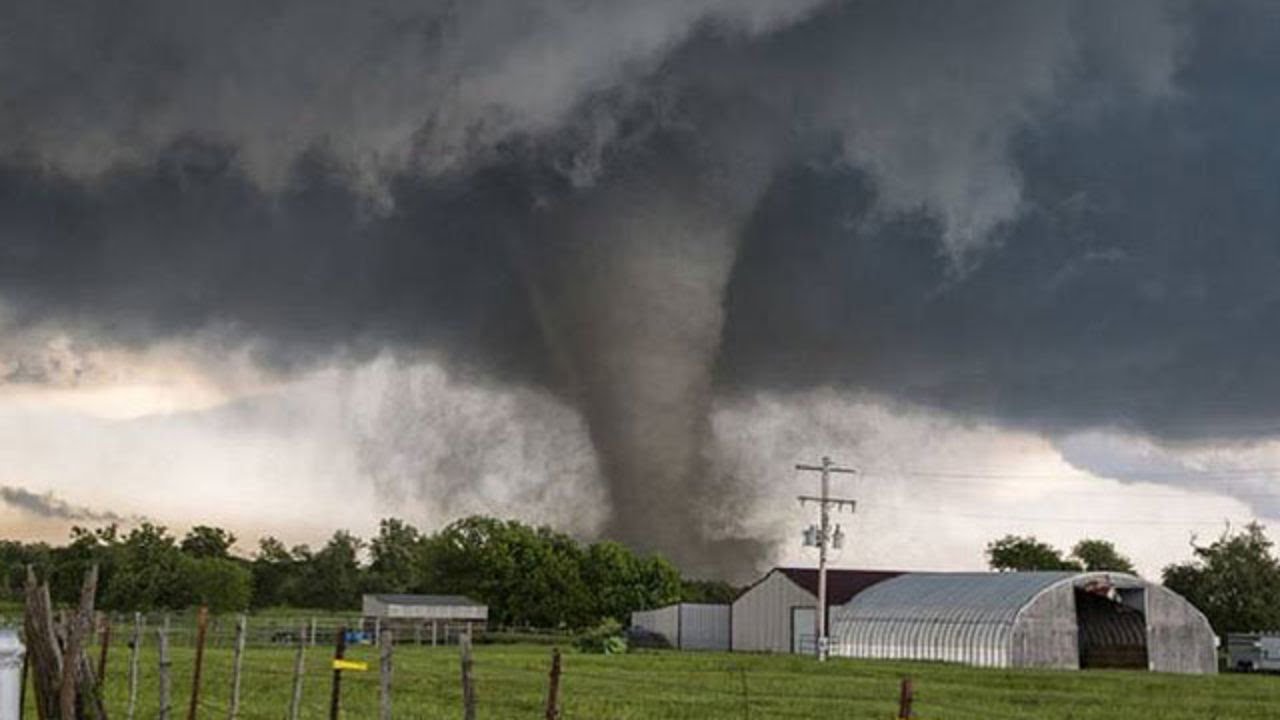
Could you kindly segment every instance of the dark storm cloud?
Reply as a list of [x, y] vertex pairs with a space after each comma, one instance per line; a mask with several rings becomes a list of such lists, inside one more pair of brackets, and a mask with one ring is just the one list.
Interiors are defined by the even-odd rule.
[[621, 4], [583, 14], [577, 3], [533, 2], [529, 18], [503, 16], [503, 4], [382, 3], [376, 13], [282, 3], [273, 24], [238, 3], [184, 17], [165, 4], [136, 3], [133, 14], [100, 18], [84, 8], [49, 14], [19, 2], [28, 30], [0, 49], [4, 113], [10, 152], [0, 164], [0, 306], [13, 334], [60, 327], [84, 341], [144, 347], [161, 340], [199, 342], [213, 354], [249, 345], [263, 363], [284, 372], [382, 352], [429, 353], [474, 380], [548, 386], [582, 412], [609, 490], [612, 534], [698, 562], [758, 562], [761, 548], [698, 525], [732, 526], [706, 443], [712, 393], [841, 385], [1047, 431], [1116, 423], [1168, 437], [1236, 436], [1271, 422], [1278, 388], [1269, 376], [1280, 247], [1275, 238], [1280, 157], [1270, 150], [1280, 108], [1268, 100], [1278, 74], [1266, 49], [1280, 33], [1268, 4], [1190, 5], [1143, 2], [830, 3], [807, 5], [712, 1]]
[[206, 140], [186, 139], [172, 144], [146, 164], [125, 164], [92, 179], [76, 179], [47, 166], [14, 161], [0, 166], [0, 208], [5, 240], [0, 252], [0, 292], [17, 328], [54, 320], [99, 341], [136, 345], [207, 330], [230, 345], [251, 341], [264, 361], [282, 369], [311, 366], [341, 352], [359, 353], [390, 346], [464, 347], [482, 371], [527, 373], [537, 362], [521, 285], [496, 226], [512, 197], [500, 181], [480, 174], [422, 182], [407, 179], [392, 186], [395, 211], [376, 217], [342, 166], [318, 148], [298, 159], [283, 190], [267, 193], [247, 177], [232, 148]]
[[98, 522], [127, 522], [129, 519], [109, 511], [96, 511], [89, 508], [73, 505], [55, 496], [51, 493], [37, 494], [20, 487], [0, 485], [0, 501], [12, 507], [43, 518], [63, 520]]
[[720, 372], [726, 383], [746, 387], [802, 387], [828, 382], [865, 388], [968, 414], [978, 414], [1049, 431], [1113, 424], [1174, 439], [1233, 438], [1275, 434], [1280, 386], [1273, 368], [1280, 318], [1280, 201], [1280, 156], [1274, 151], [1280, 108], [1266, 89], [1280, 79], [1271, 48], [1280, 31], [1280, 17], [1269, 5], [1197, 5], [1192, 45], [1178, 79], [1178, 96], [1157, 104], [1116, 104], [1082, 121], [1070, 105], [1050, 107], [1014, 141], [1018, 173], [1023, 179], [1023, 212], [997, 231], [998, 242], [972, 270], [958, 277], [937, 252], [938, 224], [933, 213], [887, 215], [877, 211], [875, 182], [846, 165], [797, 169], [778, 180], [759, 208], [735, 270]]

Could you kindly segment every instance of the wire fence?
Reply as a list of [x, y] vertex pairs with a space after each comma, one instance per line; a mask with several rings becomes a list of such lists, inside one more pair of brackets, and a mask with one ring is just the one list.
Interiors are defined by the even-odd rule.
[[[300, 640], [311, 646], [332, 645], [339, 631], [346, 631], [349, 642], [355, 644], [376, 644], [383, 628], [377, 620], [356, 615], [321, 615], [299, 614], [294, 616], [276, 615], [254, 618], [247, 625], [244, 643], [248, 647], [295, 646]], [[570, 632], [523, 627], [496, 627], [487, 631], [477, 623], [445, 620], [419, 622], [396, 622], [388, 625], [397, 644], [438, 645], [456, 645], [462, 636], [470, 632], [480, 643], [490, 636], [499, 642], [508, 637], [536, 643], [566, 642], [573, 636]], [[109, 624], [112, 636], [127, 639], [137, 626], [144, 633], [165, 627], [172, 647], [193, 647], [196, 640], [196, 615], [191, 612], [178, 613], [98, 613], [95, 631], [101, 634]], [[210, 616], [206, 633], [205, 646], [211, 648], [230, 648], [236, 641], [237, 615]], [[21, 618], [8, 620], [14, 626], [20, 625]], [[6, 622], [0, 617], [0, 626]]]
[[[379, 633], [377, 644], [341, 630], [367, 626], [357, 618], [297, 616], [241, 619], [235, 616], [209, 617], [201, 649], [196, 618], [188, 614], [146, 616], [116, 615], [100, 617], [87, 655], [98, 670], [98, 682], [112, 718], [207, 718], [293, 720], [328, 717], [375, 718], [397, 718], [474, 717], [502, 718], [695, 717], [811, 717], [802, 700], [824, 694], [720, 654], [657, 652], [629, 662], [575, 653], [562, 668], [559, 648], [478, 643], [485, 633], [461, 633], [453, 645], [418, 644], [393, 631]], [[847, 708], [862, 704], [884, 718], [895, 691], [882, 680], [869, 684], [850, 683], [840, 701]], [[157, 647], [163, 635], [170, 653], [168, 668], [161, 661]], [[543, 630], [544, 639], [570, 641], [570, 634]], [[655, 709], [636, 715], [627, 706], [638, 702]], [[243, 652], [236, 653], [238, 622], [243, 622]], [[519, 632], [521, 638], [533, 633], [529, 628], [506, 629], [494, 634]], [[334, 660], [341, 653], [349, 664], [335, 671]], [[293, 703], [293, 687], [301, 686], [301, 703]], [[168, 712], [161, 712], [162, 695], [170, 698]], [[28, 692], [27, 717], [36, 718]], [[292, 628], [287, 642], [275, 633]], [[338, 653], [339, 639], [352, 641]], [[243, 679], [238, 685], [232, 679], [239, 672]], [[301, 650], [302, 664], [293, 662]]]

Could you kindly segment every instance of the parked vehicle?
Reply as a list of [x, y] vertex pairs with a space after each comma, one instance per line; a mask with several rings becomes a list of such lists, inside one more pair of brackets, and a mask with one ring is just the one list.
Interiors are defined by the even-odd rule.
[[1270, 632], [1268, 633], [1233, 633], [1228, 635], [1227, 646], [1229, 667], [1237, 671], [1248, 672], [1262, 671], [1267, 672], [1280, 672], [1280, 632]]

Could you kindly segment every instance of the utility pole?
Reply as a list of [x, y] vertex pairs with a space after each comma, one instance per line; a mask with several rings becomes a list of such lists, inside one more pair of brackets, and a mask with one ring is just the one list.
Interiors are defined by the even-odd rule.
[[[819, 661], [825, 661], [828, 655], [829, 645], [826, 623], [827, 601], [827, 553], [833, 539], [830, 520], [830, 509], [834, 506], [837, 510], [847, 506], [852, 513], [857, 503], [851, 498], [831, 498], [830, 493], [830, 475], [834, 473], [845, 474], [856, 474], [855, 469], [835, 466], [829, 457], [824, 456], [820, 465], [796, 464], [796, 470], [821, 472], [821, 491], [818, 497], [802, 495], [798, 497], [802, 506], [807, 502], [817, 502], [820, 508], [820, 524], [816, 529], [811, 526], [805, 534], [805, 545], [817, 544], [819, 551], [817, 610], [815, 614], [815, 625], [816, 655]], [[837, 525], [836, 547], [842, 544], [842, 535]]]

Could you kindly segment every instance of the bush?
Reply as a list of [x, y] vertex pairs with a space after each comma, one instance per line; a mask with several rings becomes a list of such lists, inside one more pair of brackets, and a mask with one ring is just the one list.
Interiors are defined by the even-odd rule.
[[603, 654], [621, 654], [627, 651], [628, 645], [621, 624], [614, 620], [608, 619], [578, 637], [575, 644], [578, 650], [586, 653]]

